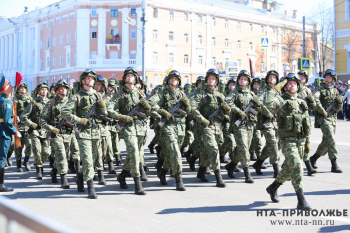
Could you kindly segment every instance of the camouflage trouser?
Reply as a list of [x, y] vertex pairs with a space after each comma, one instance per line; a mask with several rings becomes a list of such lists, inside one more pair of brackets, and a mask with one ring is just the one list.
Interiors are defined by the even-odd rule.
[[140, 152], [143, 148], [144, 140], [144, 136], [137, 136], [133, 135], [135, 136], [125, 136], [124, 139], [126, 146], [127, 156], [124, 164], [123, 169], [131, 172], [132, 177], [140, 177], [140, 173], [139, 168], [142, 155]]
[[252, 141], [250, 147], [249, 152], [255, 152], [258, 158], [259, 157], [261, 156], [262, 148], [262, 143], [261, 134], [260, 130], [257, 130], [255, 125], [254, 127]]
[[249, 152], [250, 144], [252, 139], [253, 131], [254, 128], [252, 126], [240, 125], [238, 129], [237, 127], [234, 132], [234, 136], [236, 141], [236, 145], [235, 156], [236, 154], [238, 155], [234, 157], [234, 162], [237, 163], [238, 157], [239, 156], [240, 156], [240, 160], [242, 168], [243, 167], [249, 167], [250, 160], [250, 156]]
[[317, 149], [316, 154], [323, 156], [328, 152], [328, 155], [329, 159], [336, 159], [337, 157], [338, 152], [337, 151], [335, 139], [336, 125], [333, 125], [330, 123], [325, 119], [321, 125], [321, 130], [323, 134], [322, 141], [319, 145]]
[[194, 140], [194, 136], [192, 131], [188, 130], [187, 129], [184, 140], [183, 141], [182, 147], [184, 147], [184, 148], [191, 145], [192, 144]]
[[[303, 161], [309, 161], [309, 153], [306, 153], [304, 150]], [[308, 143], [310, 143], [310, 136], [307, 136], [305, 141], [305, 145]]]
[[201, 138], [204, 145], [201, 156], [200, 157], [200, 166], [203, 167], [208, 167], [209, 165], [213, 165], [212, 166], [213, 171], [220, 170], [219, 148], [218, 145], [220, 142], [221, 138], [221, 134], [215, 134], [213, 130], [209, 128], [204, 128], [204, 129], [201, 133]]
[[140, 152], [140, 165], [144, 165], [145, 164], [144, 157], [144, 148], [143, 150], [145, 143], [146, 145], [147, 139], [147, 133], [142, 139], [141, 137], [142, 142], [141, 140], [142, 146], [139, 148], [141, 148], [139, 152]]
[[80, 162], [79, 147], [78, 142], [74, 133], [72, 133], [71, 138], [70, 147], [70, 151], [68, 159], [70, 161], [76, 162]]
[[115, 132], [111, 131], [111, 137], [113, 150], [113, 154], [118, 155], [122, 154], [121, 153], [119, 145], [119, 136], [117, 132]]
[[194, 133], [194, 140], [190, 146], [190, 150], [193, 151], [193, 156], [200, 158], [203, 153], [204, 145], [201, 135], [196, 130]]
[[284, 153], [285, 159], [282, 168], [277, 177], [276, 181], [281, 184], [287, 181], [291, 180], [295, 191], [297, 191], [303, 187], [303, 171], [302, 160], [304, 152], [305, 138], [288, 137], [286, 138], [282, 138], [280, 139], [282, 150], [283, 155]]
[[[94, 165], [97, 169], [98, 170], [102, 170], [102, 152], [101, 143], [99, 139], [84, 139], [86, 138], [80, 139], [79, 137], [78, 142], [79, 148], [80, 158], [82, 162], [82, 171], [84, 179], [84, 181], [92, 180], [95, 173], [94, 170]], [[100, 155], [99, 157], [97, 156]]]
[[183, 143], [185, 135], [178, 135], [177, 129], [175, 126], [172, 130], [168, 130], [170, 129], [163, 127], [160, 133], [160, 137], [163, 139], [163, 143], [161, 153], [164, 160], [163, 168], [166, 170], [172, 169], [173, 174], [181, 174], [182, 172], [182, 162], [180, 149]]
[[30, 156], [32, 152], [32, 148], [31, 141], [29, 138], [29, 136], [26, 132], [22, 131], [20, 131], [20, 132], [22, 136], [20, 139], [21, 141], [22, 147], [15, 148], [15, 154], [16, 160], [21, 160], [22, 156], [23, 147], [25, 146], [25, 148], [24, 152], [25, 156], [29, 157]]
[[229, 155], [229, 156], [231, 160], [234, 160], [234, 151], [236, 147], [236, 143], [233, 134], [232, 134], [228, 132], [224, 132], [223, 134], [224, 142], [219, 148], [220, 157], [221, 157], [225, 156], [228, 151]]
[[110, 132], [108, 131], [109, 132], [104, 134], [106, 134], [106, 136], [102, 136], [101, 139], [102, 152], [103, 160], [109, 161], [113, 161], [113, 150], [111, 138]]
[[270, 164], [278, 164], [280, 160], [280, 158], [278, 150], [278, 132], [276, 129], [270, 128], [266, 128], [268, 129], [262, 129], [261, 132], [264, 136], [266, 141], [266, 143], [262, 151], [260, 159], [264, 160], [268, 158], [269, 158], [270, 162]]
[[49, 156], [54, 159], [55, 159], [56, 153], [55, 148], [54, 147], [50, 145], [50, 141], [49, 140], [49, 145], [51, 149], [51, 154]]
[[67, 174], [68, 170], [68, 165], [67, 160], [71, 142], [71, 135], [65, 134], [57, 134], [55, 138], [51, 139], [51, 148], [54, 148], [55, 154], [55, 159], [54, 168], [58, 169], [58, 174]]
[[47, 159], [49, 155], [49, 140], [45, 138], [41, 138], [33, 135], [32, 133], [30, 136], [30, 137], [32, 144], [32, 150], [34, 157], [34, 162], [37, 168], [38, 167], [43, 167], [43, 164]]
[[155, 130], [155, 135], [152, 140], [151, 142], [155, 144], [155, 145], [159, 144], [159, 135], [158, 131]]

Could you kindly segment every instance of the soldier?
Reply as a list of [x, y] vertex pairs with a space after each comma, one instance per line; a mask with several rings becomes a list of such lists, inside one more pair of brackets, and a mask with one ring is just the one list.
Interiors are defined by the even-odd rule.
[[[193, 128], [190, 122], [192, 119], [192, 117], [186, 117], [186, 125], [185, 136], [184, 141], [181, 148], [181, 154], [184, 155], [185, 149], [191, 145], [194, 139], [193, 130]], [[186, 96], [190, 95], [191, 91], [191, 84], [186, 83], [184, 86], [184, 92], [186, 95]]]
[[56, 96], [55, 87], [56, 84], [54, 83], [52, 83], [50, 87], [50, 91], [49, 89], [50, 95], [50, 99], [54, 98]]
[[[343, 100], [344, 102], [345, 100], [345, 114], [348, 122], [349, 120], [350, 122], [350, 88], [347, 88], [345, 94], [344, 93]], [[349, 85], [347, 84], [345, 85], [348, 87]], [[349, 83], [350, 84], [350, 80]]]
[[49, 100], [47, 94], [49, 87], [46, 83], [41, 83], [37, 85], [36, 90], [39, 96], [37, 97], [30, 103], [28, 105], [22, 113], [20, 119], [22, 121], [29, 127], [28, 133], [32, 143], [32, 151], [34, 155], [34, 160], [36, 168], [37, 178], [38, 180], [42, 180], [43, 172], [43, 164], [47, 159], [49, 155], [49, 141], [47, 138], [47, 130], [38, 125], [39, 123], [40, 114]]
[[[167, 185], [166, 178], [166, 174], [170, 168], [175, 177], [176, 183], [176, 190], [181, 191], [185, 191], [186, 189], [183, 183], [181, 174], [182, 172], [181, 147], [185, 138], [186, 120], [186, 114], [190, 113], [191, 108], [189, 102], [189, 100], [183, 92], [179, 88], [181, 85], [181, 77], [179, 71], [173, 70], [168, 74], [167, 85], [162, 91], [151, 97], [149, 101], [152, 106], [152, 111], [155, 111], [159, 114], [157, 118], [162, 119], [166, 118], [165, 125], [161, 128], [159, 133], [161, 138], [164, 140], [161, 154], [164, 154], [164, 162], [158, 176], [159, 176], [161, 185]], [[168, 112], [179, 102], [180, 100], [184, 105], [180, 108], [183, 112], [183, 114], [179, 114], [179, 110], [172, 115]]]
[[4, 183], [4, 179], [5, 165], [7, 159], [8, 151], [11, 141], [11, 136], [13, 135], [16, 137], [21, 138], [21, 134], [14, 126], [11, 118], [12, 116], [12, 108], [13, 110], [12, 102], [10, 99], [13, 89], [12, 85], [6, 79], [3, 74], [0, 74], [0, 149], [0, 192], [9, 192], [15, 190], [11, 187], [6, 187]]
[[[209, 69], [206, 74], [205, 79], [207, 86], [193, 97], [190, 101], [191, 105], [192, 116], [196, 119], [197, 126], [201, 126], [200, 135], [201, 133], [201, 138], [204, 143], [203, 153], [200, 159], [200, 167], [197, 174], [197, 178], [204, 182], [209, 182], [205, 175], [206, 168], [211, 164], [213, 170], [215, 174], [217, 187], [226, 187], [221, 175], [220, 168], [219, 148], [218, 147], [222, 134], [221, 124], [225, 114], [227, 119], [230, 112], [230, 106], [224, 101], [225, 99], [224, 95], [215, 90], [219, 82], [219, 74], [216, 69]], [[221, 108], [220, 113], [220, 119], [216, 116], [210, 123], [209, 117], [213, 112], [219, 108]]]
[[[25, 126], [24, 122], [18, 121], [18, 129], [22, 135], [21, 142], [22, 147], [16, 147], [15, 150], [15, 154], [17, 165], [17, 172], [22, 172], [21, 163], [23, 146], [25, 146], [25, 148], [24, 152], [25, 156], [23, 164], [26, 170], [26, 171], [30, 171], [29, 159], [32, 152], [32, 148], [28, 133], [27, 134], [28, 127]], [[27, 87], [26, 83], [22, 82], [19, 86], [16, 93], [17, 115], [18, 116], [20, 116], [24, 110], [33, 99], [28, 95], [29, 90], [28, 89], [28, 85]], [[19, 117], [18, 118], [19, 121]]]
[[[333, 83], [337, 81], [337, 75], [335, 71], [328, 68], [324, 74], [325, 82], [318, 90], [314, 95], [316, 103], [315, 111], [317, 111], [324, 118], [320, 126], [323, 136], [322, 141], [319, 145], [316, 152], [310, 159], [311, 164], [313, 168], [317, 169], [316, 162], [319, 157], [324, 156], [327, 152], [332, 165], [331, 172], [338, 173], [342, 173], [342, 171], [337, 164], [337, 160], [338, 154], [336, 146], [335, 137], [336, 126], [337, 118], [337, 112], [332, 110], [328, 112], [325, 110], [332, 104], [334, 104], [335, 108], [339, 110], [342, 109], [343, 103], [343, 98], [339, 93], [336, 88], [333, 87]], [[317, 116], [315, 113], [315, 122], [319, 122]]]
[[[88, 198], [93, 199], [97, 199], [97, 195], [95, 191], [93, 183], [94, 171], [94, 165], [99, 173], [102, 174], [103, 165], [102, 163], [102, 159], [97, 159], [103, 156], [97, 157], [102, 154], [101, 139], [101, 120], [93, 114], [90, 118], [83, 117], [95, 106], [98, 114], [106, 115], [107, 111], [105, 102], [100, 94], [93, 89], [96, 79], [96, 71], [87, 68], [80, 76], [80, 82], [82, 87], [77, 94], [73, 95], [63, 107], [61, 110], [63, 118], [72, 123], [77, 124], [76, 133], [76, 137], [78, 141], [80, 157], [82, 161], [82, 172], [77, 173], [77, 181], [76, 179], [77, 187], [79, 192], [84, 192], [84, 185], [83, 181], [86, 181], [88, 186]], [[81, 127], [80, 132], [77, 130]]]
[[311, 126], [307, 103], [303, 100], [297, 97], [300, 86], [300, 79], [296, 76], [298, 75], [290, 72], [284, 80], [286, 84], [283, 88], [284, 92], [282, 96], [283, 100], [275, 99], [274, 104], [276, 109], [276, 113], [279, 130], [280, 143], [282, 148], [282, 152], [285, 156], [285, 160], [283, 164], [282, 169], [272, 184], [266, 189], [269, 194], [273, 202], [280, 202], [277, 193], [277, 189], [286, 181], [291, 180], [293, 186], [297, 195], [298, 201], [297, 208], [303, 210], [311, 210], [311, 206], [306, 201], [303, 192], [303, 171], [301, 158], [303, 158], [305, 141], [311, 130]]
[[[109, 116], [115, 119], [126, 123], [123, 129], [120, 133], [126, 144], [127, 156], [122, 170], [117, 179], [120, 184], [120, 188], [127, 189], [126, 177], [129, 171], [130, 171], [135, 183], [135, 194], [140, 195], [145, 195], [146, 193], [143, 188], [140, 179], [140, 175], [146, 177], [145, 172], [141, 162], [143, 160], [141, 151], [143, 148], [144, 138], [146, 134], [147, 123], [146, 121], [150, 111], [151, 107], [141, 92], [135, 86], [139, 77], [136, 69], [132, 67], [127, 67], [122, 78], [123, 86], [119, 92], [113, 96], [108, 107], [108, 112]], [[126, 115], [136, 106], [140, 103], [142, 107], [139, 112], [144, 112], [145, 118], [135, 114], [134, 118]]]
[[[50, 174], [52, 183], [57, 183], [57, 179], [56, 175], [59, 174], [61, 178], [61, 189], [69, 189], [70, 186], [67, 180], [68, 165], [67, 160], [70, 147], [71, 140], [73, 128], [74, 125], [64, 120], [61, 114], [62, 106], [68, 102], [68, 92], [69, 86], [65, 80], [59, 80], [55, 86], [54, 90], [57, 94], [45, 105], [45, 107], [41, 113], [40, 118], [39, 125], [43, 128], [47, 129], [50, 133], [51, 143], [51, 147], [53, 147], [56, 153], [54, 166]], [[80, 165], [77, 162], [76, 166], [79, 172]]]

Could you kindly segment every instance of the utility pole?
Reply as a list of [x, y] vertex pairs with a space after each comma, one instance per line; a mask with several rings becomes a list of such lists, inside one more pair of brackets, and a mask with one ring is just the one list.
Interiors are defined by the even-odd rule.
[[303, 58], [307, 57], [306, 56], [305, 43], [305, 16], [303, 16], [303, 39], [302, 50]]

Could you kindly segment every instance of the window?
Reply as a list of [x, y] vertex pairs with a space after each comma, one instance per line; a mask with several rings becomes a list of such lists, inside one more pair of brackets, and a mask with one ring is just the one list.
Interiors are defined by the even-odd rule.
[[153, 60], [154, 62], [158, 62], [158, 52], [153, 52]]
[[216, 26], [216, 18], [214, 16], [212, 19], [212, 25], [215, 26]]
[[56, 66], [56, 57], [53, 57], [53, 66]]
[[292, 72], [295, 73], [296, 71], [296, 65], [292, 65]]
[[158, 74], [154, 74], [154, 84], [157, 85], [159, 84], [159, 75]]
[[188, 13], [184, 13], [184, 21], [187, 22], [189, 21], [189, 14]]
[[276, 53], [276, 46], [274, 45], [272, 45], [272, 52], [275, 53]]
[[63, 15], [61, 13], [60, 18], [60, 24], [63, 24]]
[[118, 7], [111, 7], [110, 10], [110, 17], [118, 17]]
[[241, 68], [242, 66], [242, 64], [241, 59], [238, 59], [238, 67]]
[[216, 57], [212, 57], [212, 66], [215, 67], [216, 67]]
[[93, 29], [95, 28], [91, 29], [91, 39], [96, 39], [97, 37], [97, 29]]
[[292, 55], [295, 56], [296, 54], [296, 50], [294, 48], [292, 51]]
[[285, 55], [286, 55], [286, 48], [284, 46], [282, 49], [282, 54]]
[[242, 23], [241, 22], [237, 22], [237, 30], [241, 30], [241, 25]]
[[190, 83], [190, 79], [188, 75], [185, 75], [185, 83], [188, 84]]
[[50, 67], [50, 58], [49, 57], [45, 58], [47, 59], [46, 62], [46, 67]]
[[136, 6], [131, 6], [131, 16], [136, 16]]
[[169, 53], [169, 54], [168, 58], [170, 59], [168, 59], [169, 63], [174, 63], [174, 53]]
[[186, 43], [190, 42], [189, 41], [189, 37], [188, 33], [186, 33], [184, 34], [185, 42]]
[[202, 15], [198, 15], [198, 21], [201, 25], [203, 22], [203, 16]]
[[77, 41], [77, 31], [75, 31], [75, 41]]
[[112, 77], [114, 80], [115, 76], [115, 73], [112, 73]]
[[40, 28], [42, 31], [43, 27], [43, 21], [41, 21], [40, 24]]
[[154, 18], [158, 18], [158, 8], [153, 8], [153, 16]]
[[53, 46], [56, 46], [56, 36], [54, 36], [53, 39]]
[[296, 37], [296, 32], [294, 30], [292, 33], [292, 38], [295, 39]]
[[97, 17], [97, 7], [91, 7], [91, 17]]
[[261, 71], [265, 71], [265, 63], [263, 62], [261, 62]]
[[265, 32], [265, 26], [263, 25], [262, 24], [261, 29], [262, 34], [266, 33]]
[[55, 83], [55, 77], [56, 76], [52, 77], [52, 83]]
[[229, 39], [225, 39], [225, 47], [228, 48], [229, 48]]
[[253, 32], [253, 24], [250, 24], [250, 31]]
[[215, 46], [216, 46], [216, 38], [214, 37], [212, 37], [212, 45]]
[[66, 60], [68, 66], [70, 63], [70, 53], [67, 53], [67, 59]]
[[61, 34], [60, 37], [60, 44], [63, 44], [63, 34]]
[[70, 33], [67, 33], [67, 43], [70, 43]]
[[67, 15], [67, 22], [70, 22], [70, 12], [68, 12]]
[[199, 65], [203, 65], [203, 56], [201, 55], [199, 55], [198, 59], [198, 63]]
[[40, 44], [40, 48], [43, 49], [43, 40], [41, 40]]
[[158, 30], [153, 30], [153, 39], [158, 39]]
[[54, 17], [53, 20], [53, 26], [56, 26], [56, 22], [57, 18], [56, 20], [57, 17]]
[[189, 55], [185, 54], [184, 57], [184, 64], [189, 64]]
[[274, 35], [276, 32], [276, 28], [272, 28], [272, 34]]
[[130, 35], [131, 39], [136, 39], [136, 29], [135, 28], [131, 28], [131, 37]]
[[249, 0], [245, 0], [244, 3], [246, 5], [250, 4], [249, 3]]
[[272, 63], [271, 68], [273, 70], [275, 70], [276, 64], [274, 63]]
[[199, 44], [202, 45], [203, 44], [203, 40], [202, 35], [200, 35], [198, 36], [199, 42]]
[[60, 58], [60, 65], [63, 65], [63, 55], [61, 55]]
[[50, 47], [50, 38], [48, 38], [47, 41], [47, 47]]
[[229, 28], [229, 20], [227, 19], [225, 19], [225, 28]]
[[49, 77], [46, 78], [46, 82], [48, 85], [49, 81]]
[[109, 57], [111, 59], [118, 59], [118, 51], [110, 51], [109, 54], [110, 54]]
[[90, 59], [96, 59], [97, 53], [97, 51], [91, 51], [90, 54]]
[[282, 37], [285, 37], [286, 33], [285, 29], [283, 29], [282, 32]]
[[237, 48], [240, 49], [242, 48], [242, 45], [241, 40], [238, 40], [237, 44]]
[[66, 78], [66, 82], [69, 83], [69, 75], [67, 75]]
[[40, 59], [40, 67], [43, 68], [43, 59]]
[[253, 42], [251, 42], [249, 43], [250, 47], [250, 50], [253, 51]]
[[173, 32], [169, 32], [169, 41], [174, 41], [174, 33]]
[[47, 20], [47, 28], [49, 28], [50, 24], [50, 22], [48, 18]]
[[59, 80], [62, 80], [62, 76], [59, 76]]
[[169, 18], [170, 20], [174, 20], [174, 11], [173, 10], [169, 10]]

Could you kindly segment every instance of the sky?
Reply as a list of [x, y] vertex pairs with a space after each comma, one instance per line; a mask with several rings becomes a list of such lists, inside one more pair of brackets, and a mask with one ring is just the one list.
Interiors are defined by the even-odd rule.
[[[35, 10], [37, 6], [40, 7], [46, 6], [55, 2], [59, 2], [59, 0], [0, 0], [0, 16], [4, 16], [9, 17], [18, 16], [22, 14], [26, 5], [29, 11]], [[318, 8], [318, 4], [323, 3], [328, 8], [333, 6], [333, 0], [276, 0], [283, 3], [284, 3], [287, 8], [298, 10], [298, 15], [305, 15], [306, 17], [310, 17], [315, 13]]]

